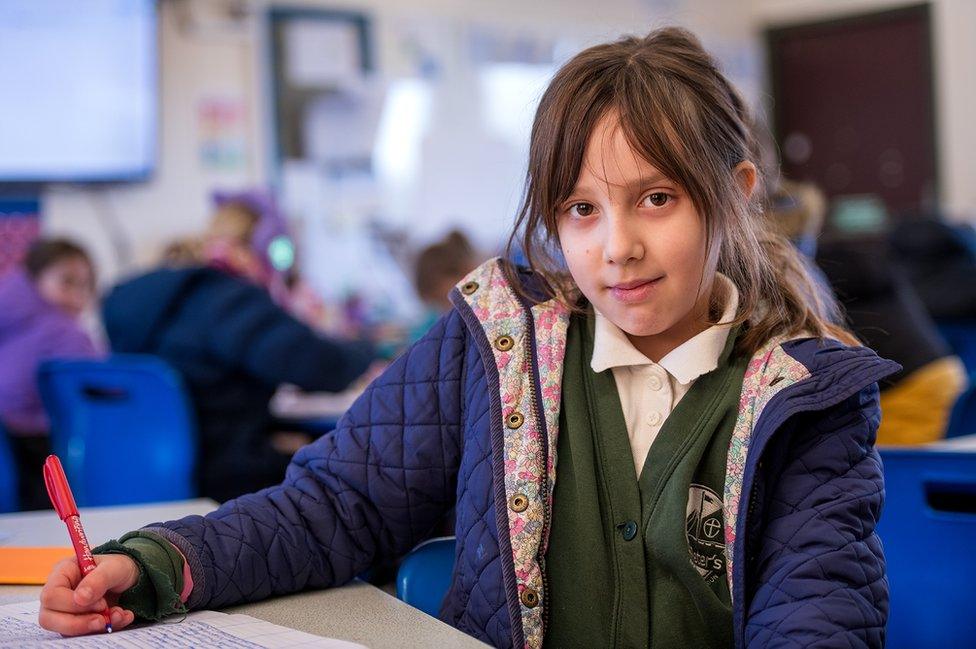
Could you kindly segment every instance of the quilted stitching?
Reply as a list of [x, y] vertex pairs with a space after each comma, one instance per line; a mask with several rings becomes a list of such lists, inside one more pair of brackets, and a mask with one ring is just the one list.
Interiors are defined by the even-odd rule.
[[764, 520], [755, 575], [748, 578], [756, 586], [748, 611], [746, 642], [749, 647], [882, 647], [888, 608], [888, 590], [880, 541], [874, 533], [883, 500], [882, 472], [878, 456], [872, 445], [878, 422], [877, 387], [872, 385], [826, 413], [799, 416], [792, 424], [791, 448], [784, 456], [790, 458], [782, 468], [763, 513]]

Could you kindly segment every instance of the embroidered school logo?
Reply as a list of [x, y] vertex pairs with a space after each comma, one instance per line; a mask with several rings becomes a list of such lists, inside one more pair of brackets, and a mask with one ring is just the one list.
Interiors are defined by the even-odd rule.
[[711, 583], [720, 576], [725, 574], [724, 518], [721, 499], [716, 492], [702, 485], [691, 483], [687, 508], [687, 539], [693, 564], [707, 583]]

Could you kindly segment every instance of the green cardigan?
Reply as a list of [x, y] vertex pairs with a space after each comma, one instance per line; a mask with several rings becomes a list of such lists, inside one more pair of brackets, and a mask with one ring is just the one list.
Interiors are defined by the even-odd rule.
[[722, 505], [725, 466], [747, 359], [732, 356], [736, 331], [732, 331], [716, 369], [698, 379], [668, 417], [650, 449], [640, 477], [635, 476], [627, 430], [611, 369], [597, 374], [589, 366], [593, 348], [593, 319], [576, 315], [570, 324], [563, 381], [562, 407], [550, 543], [546, 556], [551, 616], [545, 640], [546, 647], [732, 647], [731, 599], [726, 578]]

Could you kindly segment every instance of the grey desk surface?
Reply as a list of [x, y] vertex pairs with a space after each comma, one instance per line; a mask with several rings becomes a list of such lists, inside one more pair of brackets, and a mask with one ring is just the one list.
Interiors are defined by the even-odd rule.
[[930, 445], [927, 448], [946, 451], [976, 451], [976, 435], [967, 435], [943, 440]]
[[[480, 642], [402, 602], [370, 584], [357, 581], [340, 588], [302, 593], [224, 609], [227, 613], [241, 613], [276, 624], [323, 636], [353, 641], [375, 649], [399, 647], [408, 648], [441, 647], [485, 647]], [[81, 516], [89, 539], [95, 544], [151, 522], [211, 511], [216, 505], [207, 499], [183, 502], [106, 508], [82, 509]], [[67, 544], [67, 535], [63, 525], [51, 511], [0, 515], [0, 545], [62, 546]], [[40, 590], [38, 586], [0, 586], [0, 604], [36, 599]]]

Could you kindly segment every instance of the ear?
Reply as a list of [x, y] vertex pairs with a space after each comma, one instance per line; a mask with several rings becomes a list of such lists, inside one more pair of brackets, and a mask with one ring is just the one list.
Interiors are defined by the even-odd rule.
[[750, 161], [746, 160], [741, 162], [733, 168], [732, 172], [737, 184], [747, 200], [750, 199], [756, 187], [758, 176], [757, 167]]

